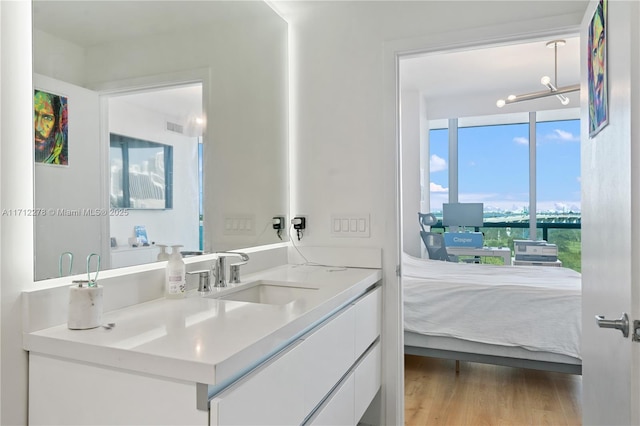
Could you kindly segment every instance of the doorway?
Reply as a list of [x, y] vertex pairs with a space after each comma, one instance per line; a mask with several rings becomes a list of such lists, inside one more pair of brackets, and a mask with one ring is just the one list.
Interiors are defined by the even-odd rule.
[[[448, 94], [446, 84], [441, 81], [432, 82], [435, 86], [431, 90], [417, 82], [416, 76], [423, 75], [428, 79], [434, 75], [420, 70], [420, 60], [426, 69], [439, 75], [454, 76], [477, 83], [483, 79], [477, 76], [477, 58], [483, 54], [507, 57], [511, 55], [499, 53], [501, 49], [524, 49], [524, 45], [535, 47], [544, 46], [545, 38], [524, 43], [483, 47], [475, 47], [469, 51], [433, 51], [422, 56], [413, 54], [405, 58], [399, 57], [398, 85], [401, 116], [398, 123], [401, 143], [400, 158], [402, 174], [402, 205], [401, 232], [403, 236], [403, 251], [419, 258], [424, 256], [416, 212], [433, 212], [430, 191], [438, 191], [452, 202], [452, 188], [454, 193], [453, 201], [485, 201], [473, 199], [460, 186], [465, 167], [474, 167], [469, 163], [462, 164], [457, 131], [461, 122], [470, 127], [486, 126], [495, 129], [496, 124], [509, 125], [522, 121], [530, 123], [530, 111], [543, 111], [543, 116], [550, 110], [559, 111], [559, 118], [571, 117], [577, 121], [578, 132], [573, 137], [578, 156], [577, 163], [579, 167], [579, 96], [572, 96], [574, 109], [570, 112], [563, 110], [554, 98], [537, 101], [510, 109], [507, 115], [496, 106], [496, 101], [511, 88], [516, 93], [538, 90], [541, 74], [530, 78], [534, 86], [527, 87], [517, 86], [523, 82], [509, 83], [510, 79], [501, 77], [495, 70], [490, 73], [482, 93], [472, 94], [469, 87], [461, 87], [466, 96], [457, 95], [454, 90]], [[454, 140], [455, 147], [446, 146], [444, 152], [456, 161], [452, 165], [440, 156], [435, 156], [429, 149], [430, 140], [429, 135], [430, 124], [436, 128], [455, 129], [457, 136], [445, 138], [447, 144]], [[574, 71], [563, 74], [579, 83], [580, 72], [579, 59], [579, 38], [574, 34], [568, 34], [575, 38]], [[468, 60], [467, 65], [445, 71], [437, 69], [444, 66], [452, 55], [459, 55], [458, 61]], [[437, 167], [446, 173], [449, 185], [443, 185], [430, 179], [430, 170]], [[567, 398], [580, 401], [581, 379], [578, 375], [578, 385]], [[474, 78], [464, 76], [456, 69], [474, 69]], [[487, 90], [493, 79], [499, 83], [496, 87], [503, 93]], [[528, 78], [525, 72], [515, 72], [519, 79], [526, 82]], [[524, 169], [524, 180], [531, 180], [530, 174]], [[526, 131], [527, 143], [524, 151], [526, 156], [530, 133]], [[504, 176], [502, 180], [513, 180], [513, 174]], [[535, 171], [533, 177], [534, 195], [536, 186]], [[530, 163], [525, 156], [524, 166], [529, 167]], [[491, 146], [487, 145], [486, 150], [491, 151]], [[539, 49], [543, 54], [548, 53], [543, 49]], [[576, 321], [581, 321], [577, 312]], [[523, 201], [529, 202], [528, 195]], [[538, 57], [537, 62], [545, 62]], [[553, 73], [553, 61], [550, 69]], [[534, 128], [537, 120], [533, 120]]]
[[108, 182], [110, 206], [115, 211], [123, 205], [123, 197], [126, 204], [126, 214], [109, 216], [109, 234], [113, 245], [111, 252], [112, 268], [155, 261], [161, 245], [182, 245], [181, 251], [194, 253], [202, 250], [202, 138], [204, 118], [203, 114], [202, 83], [171, 85], [109, 95], [105, 100], [108, 110], [108, 128], [109, 164]]

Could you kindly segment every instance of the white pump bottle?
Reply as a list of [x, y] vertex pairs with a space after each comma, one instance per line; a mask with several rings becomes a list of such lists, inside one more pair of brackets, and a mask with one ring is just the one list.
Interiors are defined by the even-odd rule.
[[172, 245], [172, 252], [167, 262], [165, 277], [165, 298], [181, 298], [185, 297], [186, 275], [186, 268], [179, 249], [183, 245]]

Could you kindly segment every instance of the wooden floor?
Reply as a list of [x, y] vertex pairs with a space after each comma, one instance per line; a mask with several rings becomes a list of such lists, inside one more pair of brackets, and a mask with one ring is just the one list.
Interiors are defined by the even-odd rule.
[[581, 425], [581, 400], [582, 376], [465, 362], [460, 362], [460, 373], [455, 373], [455, 361], [405, 355], [405, 423], [410, 426], [439, 425]]

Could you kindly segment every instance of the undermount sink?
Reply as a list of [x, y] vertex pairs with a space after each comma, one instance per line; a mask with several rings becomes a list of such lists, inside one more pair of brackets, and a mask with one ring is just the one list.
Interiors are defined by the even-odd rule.
[[260, 281], [242, 286], [238, 289], [227, 292], [226, 291], [219, 295], [209, 296], [218, 299], [254, 303], [281, 305], [286, 304], [295, 300], [309, 295], [318, 290], [318, 288], [308, 287], [301, 287], [293, 285]]

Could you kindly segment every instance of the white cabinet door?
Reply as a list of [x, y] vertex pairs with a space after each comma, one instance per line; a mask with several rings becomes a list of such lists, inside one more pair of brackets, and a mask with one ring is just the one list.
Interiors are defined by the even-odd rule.
[[304, 399], [304, 409], [308, 414], [312, 411], [340, 380], [351, 367], [356, 359], [354, 350], [355, 312], [352, 306], [306, 338], [302, 347], [306, 361], [303, 374], [305, 386]]
[[304, 419], [308, 413], [303, 407], [304, 384], [302, 371], [305, 366], [302, 352], [298, 346], [302, 341], [298, 341], [286, 350], [236, 383], [219, 395], [210, 401], [211, 424], [226, 425], [299, 425]]
[[381, 386], [381, 345], [379, 340], [370, 350], [367, 354], [358, 364], [355, 369], [355, 387], [354, 410], [356, 423], [362, 417]]
[[381, 348], [379, 340], [366, 353], [351, 370], [348, 376], [338, 385], [306, 423], [310, 425], [354, 425], [358, 423], [381, 386]]
[[376, 290], [349, 306], [303, 337], [276, 357], [241, 379], [216, 397], [210, 402], [211, 424], [228, 425], [282, 425], [299, 424], [322, 403], [313, 418], [313, 424], [354, 424], [354, 419], [361, 417], [380, 386], [380, 343], [375, 344], [356, 365], [357, 360], [380, 335], [380, 289]]
[[319, 426], [338, 425], [351, 426], [355, 424], [354, 419], [354, 388], [355, 384], [353, 371], [327, 399], [322, 407], [306, 424]]
[[355, 304], [355, 350], [358, 357], [367, 350], [367, 349], [381, 333], [381, 288], [379, 287], [364, 297]]
[[208, 425], [208, 413], [196, 409], [196, 384], [145, 374], [42, 355], [31, 352], [29, 356], [29, 425], [57, 425]]

